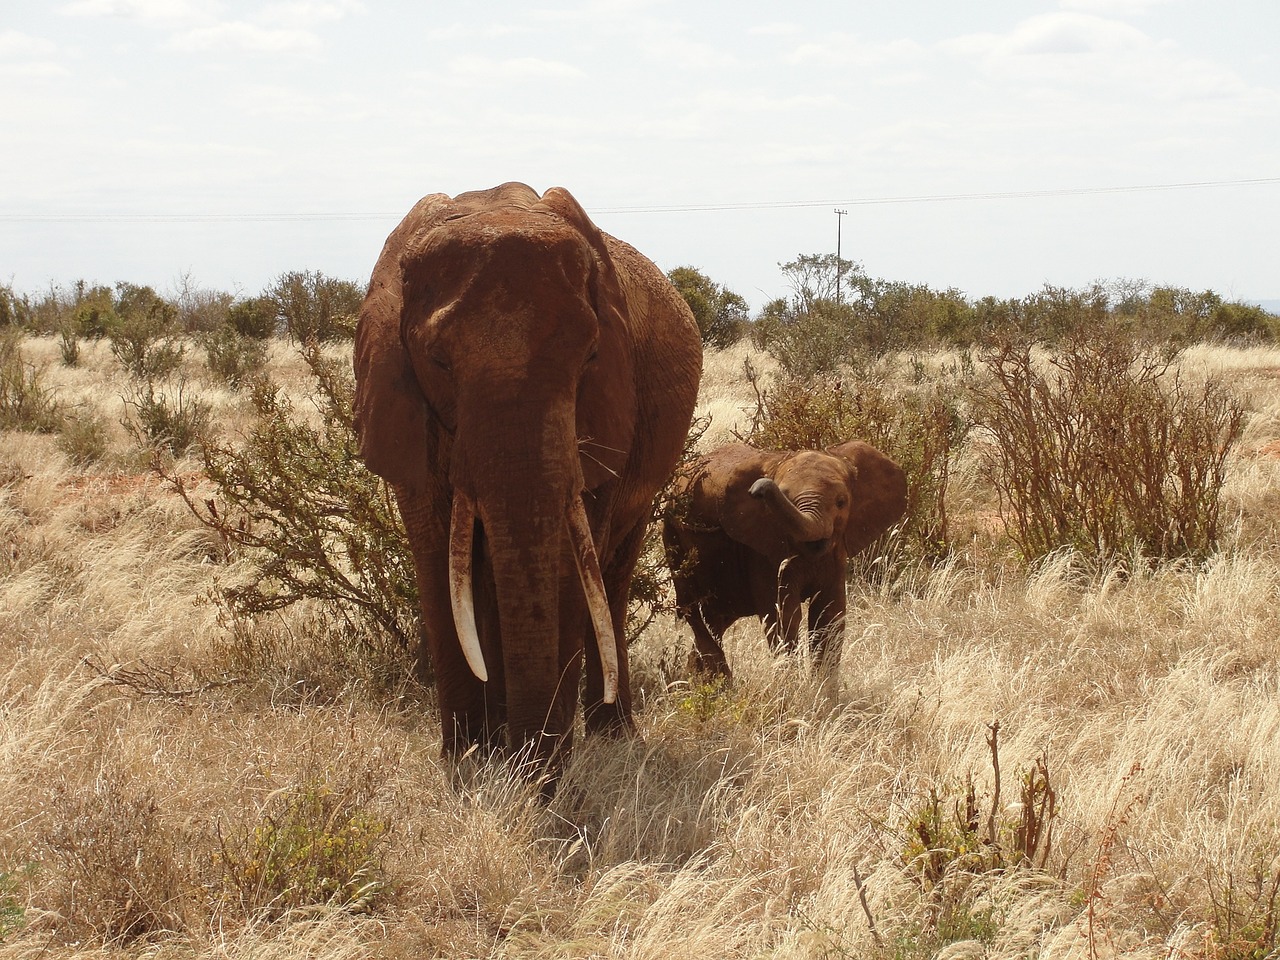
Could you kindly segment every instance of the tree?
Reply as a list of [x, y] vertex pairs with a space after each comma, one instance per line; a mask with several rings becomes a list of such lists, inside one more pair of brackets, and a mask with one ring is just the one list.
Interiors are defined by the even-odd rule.
[[294, 272], [283, 273], [263, 295], [274, 302], [278, 316], [291, 337], [300, 344], [348, 339], [354, 336], [356, 317], [363, 298], [363, 289], [354, 282], [328, 277], [320, 272]]
[[234, 302], [228, 309], [227, 323], [239, 336], [259, 340], [267, 340], [275, 333], [276, 315], [276, 307], [274, 301], [265, 295]]
[[859, 281], [865, 278], [865, 273], [860, 265], [831, 253], [799, 255], [796, 260], [778, 265], [793, 292], [792, 306], [795, 313], [807, 313], [823, 302], [842, 302], [847, 299], [845, 291], [856, 291]]
[[738, 294], [715, 282], [693, 266], [682, 266], [669, 271], [667, 276], [689, 306], [697, 322], [704, 344], [722, 348], [730, 345], [742, 336], [748, 321], [749, 310], [747, 302]]

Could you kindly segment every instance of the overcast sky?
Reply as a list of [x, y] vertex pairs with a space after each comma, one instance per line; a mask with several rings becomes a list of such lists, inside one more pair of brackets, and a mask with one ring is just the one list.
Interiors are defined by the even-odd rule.
[[605, 230], [633, 243], [665, 269], [692, 264], [759, 305], [787, 291], [778, 264], [804, 253], [834, 252], [842, 207], [842, 252], [872, 275], [1003, 297], [1112, 278], [1142, 279], [1253, 300], [1280, 298], [1280, 3], [1275, 0], [895, 0], [733, 0], [502, 0], [402, 3], [362, 0], [7, 0], [0, 15], [0, 279], [25, 292], [75, 280], [144, 282], [170, 292], [184, 273], [201, 286], [254, 294], [284, 270], [309, 269], [364, 282], [388, 232], [421, 195], [487, 187], [508, 180], [569, 188]]

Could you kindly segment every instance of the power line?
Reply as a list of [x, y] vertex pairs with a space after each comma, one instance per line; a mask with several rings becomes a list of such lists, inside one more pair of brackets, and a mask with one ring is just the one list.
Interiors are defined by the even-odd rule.
[[63, 214], [0, 214], [0, 222], [21, 223], [216, 223], [269, 222], [366, 221], [402, 218], [402, 213], [347, 213], [325, 214], [290, 213], [268, 214], [203, 214], [195, 213], [173, 214], [101, 214], [85, 213]]
[[[588, 211], [593, 215], [717, 212], [824, 207], [833, 205], [848, 206], [1039, 199], [1225, 187], [1254, 186], [1280, 184], [1280, 176], [1246, 179], [1190, 181], [1182, 182], [958, 194], [914, 195], [795, 201], [749, 201], [745, 202], [594, 207]], [[67, 214], [0, 213], [1, 223], [212, 223], [281, 222], [349, 222], [395, 220], [403, 216], [403, 212], [349, 213], [245, 213], [211, 214], [196, 213], [158, 214], [71, 213]]]
[[1233, 180], [1220, 180], [1100, 187], [1092, 187], [937, 195], [913, 195], [889, 197], [869, 197], [832, 200], [788, 201], [599, 208], [591, 209], [593, 214], [724, 211], [821, 207], [832, 205], [865, 205], [1047, 198], [1190, 189], [1214, 187], [1263, 185], [1280, 183], [1280, 176]]

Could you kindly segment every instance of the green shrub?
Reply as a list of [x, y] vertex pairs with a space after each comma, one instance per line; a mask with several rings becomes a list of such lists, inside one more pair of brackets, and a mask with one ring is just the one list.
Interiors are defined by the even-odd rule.
[[176, 318], [179, 328], [187, 334], [209, 334], [227, 323], [230, 308], [235, 298], [231, 293], [197, 287], [189, 273], [179, 278], [178, 290], [175, 297]]
[[249, 562], [251, 571], [243, 581], [223, 586], [219, 597], [236, 616], [252, 618], [306, 599], [319, 601], [335, 618], [355, 625], [358, 637], [390, 638], [401, 647], [410, 646], [417, 629], [417, 596], [413, 559], [389, 490], [360, 460], [353, 425], [354, 380], [348, 366], [325, 358], [318, 348], [303, 349], [318, 394], [314, 398], [322, 419], [312, 427], [268, 378], [253, 380], [249, 397], [255, 416], [247, 438], [233, 446], [207, 440], [201, 449], [206, 474], [217, 490], [212, 498], [196, 497], [178, 475], [167, 476], [201, 522], [216, 532], [231, 553]]
[[292, 339], [301, 344], [351, 339], [354, 335], [357, 314], [363, 299], [363, 288], [355, 283], [328, 277], [319, 272], [295, 272], [284, 273], [264, 294], [274, 305], [278, 316]]
[[832, 301], [819, 301], [803, 313], [793, 314], [778, 325], [767, 347], [786, 372], [794, 378], [803, 379], [836, 373], [861, 347], [854, 337], [852, 308], [847, 304], [838, 304]]
[[266, 341], [244, 335], [228, 323], [198, 338], [206, 354], [206, 366], [216, 378], [234, 388], [242, 387], [265, 366], [268, 349]]
[[54, 394], [43, 385], [44, 369], [25, 359], [21, 347], [23, 336], [21, 328], [11, 326], [0, 330], [0, 429], [16, 429], [50, 433], [58, 429], [62, 419], [62, 412]]
[[81, 358], [81, 348], [80, 339], [72, 328], [68, 326], [59, 331], [59, 350], [62, 364], [66, 367], [73, 368], [79, 365]]
[[999, 751], [999, 721], [989, 724], [987, 742], [992, 764], [992, 793], [984, 813], [972, 775], [962, 784], [949, 784], [940, 790], [935, 784], [909, 812], [900, 860], [904, 871], [930, 906], [923, 923], [910, 929], [894, 955], [935, 957], [947, 944], [963, 941], [994, 942], [1002, 920], [979, 880], [1016, 871], [1045, 873], [1053, 853], [1058, 817], [1058, 793], [1045, 755], [1037, 758], [1020, 778], [1018, 796], [1009, 804], [1004, 797]]
[[[111, 288], [103, 286], [88, 287], [81, 281], [75, 288], [73, 304], [70, 309], [70, 320], [72, 328], [78, 336], [98, 340], [108, 336], [120, 322]], [[46, 300], [46, 305], [51, 308], [56, 306], [56, 297], [52, 296]]]
[[337, 788], [327, 783], [309, 782], [274, 793], [256, 823], [235, 826], [229, 836], [222, 838], [218, 860], [228, 890], [248, 912], [277, 916], [294, 908], [322, 905], [338, 906], [354, 910], [368, 909], [388, 888], [382, 861], [389, 825], [368, 810], [372, 790], [366, 777], [365, 782]]
[[262, 296], [235, 302], [228, 308], [226, 322], [239, 336], [260, 340], [267, 340], [276, 333], [277, 313], [276, 304], [270, 297]]
[[26, 909], [19, 893], [19, 879], [13, 872], [0, 871], [0, 944], [11, 934], [20, 931], [26, 924]]
[[1273, 339], [1275, 319], [1260, 307], [1238, 302], [1227, 302], [1212, 291], [1195, 292], [1184, 288], [1158, 286], [1147, 290], [1144, 284], [1139, 295], [1131, 298], [1123, 311], [1136, 335], [1153, 342], [1166, 342], [1181, 347], [1208, 340], [1241, 339]]
[[979, 335], [976, 310], [959, 290], [936, 291], [926, 285], [869, 278], [859, 272], [852, 281], [850, 336], [862, 351], [877, 357], [892, 350], [918, 349], [939, 346], [960, 346], [971, 344]]
[[704, 345], [722, 348], [729, 346], [741, 337], [745, 331], [748, 317], [748, 305], [741, 296], [715, 282], [693, 266], [676, 267], [667, 273], [668, 278], [689, 306], [698, 325]]
[[782, 376], [764, 393], [757, 388], [757, 411], [745, 441], [765, 449], [818, 449], [851, 439], [866, 441], [896, 461], [908, 476], [908, 507], [901, 534], [916, 553], [933, 559], [946, 554], [948, 543], [946, 497], [951, 461], [970, 428], [961, 407], [956, 386], [941, 380], [906, 386], [896, 385], [886, 372], [875, 373], [869, 369], [861, 380], [847, 374], [809, 377]]
[[149, 449], [166, 450], [175, 456], [180, 456], [209, 434], [212, 420], [211, 405], [186, 395], [186, 382], [179, 382], [174, 391], [158, 392], [152, 382], [146, 381], [129, 387], [124, 397], [128, 412], [122, 424], [139, 445]]
[[1198, 385], [1185, 381], [1169, 359], [1141, 350], [1134, 340], [1111, 327], [1076, 335], [1040, 364], [1028, 340], [999, 341], [979, 357], [986, 376], [971, 387], [974, 418], [983, 427], [985, 472], [999, 495], [1007, 527], [1025, 558], [1032, 561], [1066, 546], [1095, 557], [1137, 550], [1158, 557], [1202, 557], [1212, 552], [1218, 543], [1220, 499], [1229, 451], [1241, 436], [1245, 412], [1221, 382], [1211, 378]]
[[0, 328], [15, 326], [25, 326], [29, 320], [30, 310], [30, 304], [26, 297], [15, 292], [11, 285], [0, 285]]
[[135, 379], [149, 382], [171, 375], [180, 366], [185, 350], [178, 337], [177, 308], [157, 295], [151, 288], [121, 283], [118, 287], [117, 320], [107, 333], [113, 355]]
[[68, 414], [63, 420], [59, 428], [58, 445], [74, 466], [83, 466], [100, 462], [106, 458], [109, 447], [107, 429], [107, 423], [102, 416], [95, 412], [91, 411], [85, 413]]

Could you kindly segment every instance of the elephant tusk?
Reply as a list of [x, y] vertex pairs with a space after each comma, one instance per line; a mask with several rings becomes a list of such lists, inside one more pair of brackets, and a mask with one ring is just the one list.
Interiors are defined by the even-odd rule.
[[458, 491], [453, 499], [452, 522], [449, 543], [449, 583], [451, 604], [458, 640], [465, 658], [472, 671], [481, 682], [488, 682], [488, 675], [481, 648], [476, 623], [472, 582], [472, 558], [475, 512], [475, 504], [464, 494]]
[[571, 543], [580, 579], [592, 620], [600, 654], [604, 683], [603, 702], [608, 704], [616, 702], [619, 679], [618, 653], [613, 625], [598, 559], [584, 505], [581, 498], [574, 498], [567, 517]]

